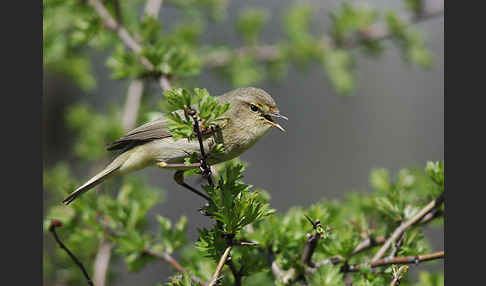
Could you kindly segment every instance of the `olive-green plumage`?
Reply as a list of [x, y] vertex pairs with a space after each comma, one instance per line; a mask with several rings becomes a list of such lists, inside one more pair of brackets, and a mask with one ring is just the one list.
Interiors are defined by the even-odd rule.
[[[181, 170], [195, 168], [183, 164], [186, 157], [194, 152], [200, 155], [200, 147], [197, 140], [188, 140], [184, 138], [175, 141], [168, 130], [169, 120], [162, 117], [134, 129], [121, 138], [114, 142], [107, 149], [111, 151], [120, 151], [120, 153], [107, 167], [69, 195], [63, 202], [68, 204], [80, 195], [110, 177], [116, 175], [121, 175], [153, 165], [166, 169]], [[215, 134], [205, 134], [203, 142], [206, 151], [217, 141], [224, 145], [224, 153], [214, 156], [210, 154], [208, 160], [209, 164], [216, 164], [235, 158], [251, 147], [274, 126], [284, 131], [280, 125], [274, 122], [273, 118], [286, 118], [280, 114], [275, 102], [271, 96], [261, 89], [250, 87], [234, 90], [216, 98], [222, 103], [231, 102], [230, 108], [224, 115], [224, 120], [219, 126]], [[178, 113], [183, 114], [179, 109]]]

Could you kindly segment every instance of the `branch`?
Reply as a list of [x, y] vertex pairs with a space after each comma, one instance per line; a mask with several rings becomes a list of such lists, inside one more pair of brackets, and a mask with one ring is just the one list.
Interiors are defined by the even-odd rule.
[[230, 259], [228, 262], [228, 264], [233, 275], [235, 280], [235, 286], [241, 286], [242, 284], [242, 270], [243, 266], [241, 266], [240, 270], [237, 270], [232, 260]]
[[101, 241], [101, 245], [98, 250], [94, 263], [93, 267], [94, 271], [93, 277], [94, 285], [99, 286], [104, 286], [106, 281], [106, 276], [111, 255], [111, 251], [114, 246], [109, 242], [103, 238]]
[[61, 227], [62, 223], [58, 220], [52, 220], [49, 227], [49, 231], [51, 232], [54, 237], [55, 240], [61, 248], [65, 251], [81, 270], [83, 274], [87, 281], [88, 285], [93, 286], [95, 286], [94, 285], [85, 268], [81, 262], [78, 259], [63, 243], [59, 238], [55, 230], [56, 227]]
[[397, 242], [394, 246], [389, 257], [392, 258], [396, 256], [402, 244], [405, 237], [406, 232], [404, 231], [400, 236]]
[[126, 100], [125, 104], [122, 118], [123, 126], [125, 130], [129, 130], [135, 127], [137, 117], [141, 99], [143, 94], [144, 84], [142, 80], [138, 79], [133, 79], [130, 83]]
[[159, 84], [164, 92], [165, 91], [172, 89], [170, 82], [169, 77], [167, 76], [162, 75], [159, 79]]
[[[365, 251], [375, 246], [381, 245], [386, 242], [387, 238], [388, 237], [382, 236], [375, 238], [371, 236], [370, 237], [362, 241], [353, 251], [351, 255], [352, 256], [357, 254], [363, 251]], [[440, 210], [436, 209], [434, 209], [425, 216], [423, 218], [420, 222], [421, 227], [422, 226], [427, 224], [436, 218], [443, 216], [444, 212]]]
[[273, 261], [271, 265], [272, 272], [275, 277], [284, 284], [286, 284], [293, 280], [295, 278], [296, 274], [295, 270], [294, 268], [290, 268], [290, 269], [286, 271], [280, 268], [276, 261]]
[[[150, 61], [145, 57], [139, 54], [142, 50], [142, 46], [133, 38], [123, 26], [116, 22], [114, 18], [110, 15], [108, 11], [104, 6], [99, 0], [88, 0], [88, 4], [92, 6], [104, 23], [105, 27], [117, 33], [118, 36], [126, 46], [130, 49], [136, 54], [139, 61], [150, 71], [154, 71], [154, 67]], [[159, 83], [163, 91], [169, 90], [170, 86], [168, 81], [168, 77], [165, 75], [161, 75], [159, 78]]]
[[421, 221], [421, 225], [424, 225], [428, 223], [436, 218], [441, 217], [444, 215], [444, 211], [436, 208], [436, 209], [433, 210], [425, 216], [423, 218]]
[[202, 176], [206, 178], [210, 186], [214, 186], [211, 176], [211, 168], [209, 164], [207, 162], [207, 157], [208, 157], [204, 149], [203, 141], [202, 136], [201, 130], [199, 126], [199, 121], [196, 116], [196, 111], [190, 107], [186, 107], [190, 110], [188, 112], [192, 119], [194, 123], [193, 127], [194, 131], [197, 135], [198, 140], [200, 148], [201, 156], [201, 163], [200, 161], [201, 166], [200, 167], [202, 171]]
[[[444, 0], [429, 0], [422, 3], [423, 7], [422, 11], [416, 14], [409, 16], [404, 16], [409, 23], [410, 24], [417, 24], [434, 18], [439, 17], [444, 15]], [[388, 28], [378, 25], [374, 25], [360, 32], [360, 36], [365, 40], [370, 41], [378, 41], [390, 38], [392, 35]], [[356, 46], [360, 42], [354, 42], [347, 46]]]
[[219, 279], [221, 272], [225, 263], [229, 256], [232, 247], [230, 244], [225, 250], [222, 256], [221, 257], [216, 269], [208, 286], [214, 286]]
[[[166, 252], [160, 253], [153, 251], [149, 249], [144, 252], [145, 254], [153, 256], [163, 260], [172, 266], [173, 268], [182, 273], [186, 272], [185, 271], [184, 267], [175, 260], [170, 254]], [[207, 284], [198, 277], [192, 274], [191, 278], [194, 282], [198, 283], [203, 286], [207, 286], [205, 285]]]
[[[112, 30], [116, 32], [119, 37], [127, 47], [131, 49], [134, 53], [138, 55], [142, 49], [141, 45], [136, 42], [124, 27], [117, 23], [114, 18], [110, 15], [108, 11], [100, 1], [96, 0], [88, 0], [88, 4], [93, 7], [103, 21], [105, 27]], [[144, 56], [139, 56], [140, 61], [148, 70], [153, 70], [153, 66]]]
[[308, 234], [309, 238], [307, 239], [305, 247], [302, 256], [301, 260], [303, 264], [314, 268], [314, 264], [311, 260], [313, 254], [317, 246], [318, 239], [319, 240], [322, 236], [321, 234], [317, 232], [317, 229], [320, 225], [320, 220], [316, 220], [315, 222], [312, 220], [307, 216], [305, 216], [313, 226], [313, 233], [312, 235]]
[[[204, 64], [208, 67], [213, 68], [221, 67], [227, 65], [233, 57], [243, 57], [248, 56], [258, 61], [264, 62], [277, 60], [280, 56], [279, 47], [278, 45], [263, 45], [261, 46], [242, 47], [237, 49], [211, 52], [202, 59]], [[433, 6], [425, 9], [420, 14], [410, 17], [408, 16], [410, 24], [414, 24], [443, 15], [444, 11], [444, 0], [430, 0], [426, 1], [436, 5], [424, 5], [427, 6]], [[391, 35], [390, 31], [385, 27], [374, 25], [359, 32], [359, 39], [369, 41], [379, 41], [389, 38]], [[319, 42], [319, 48], [323, 51], [329, 47], [329, 46], [336, 45], [327, 37]], [[354, 47], [362, 43], [355, 40], [348, 43], [346, 47]]]
[[[351, 255], [352, 256], [372, 248], [375, 246], [381, 245], [388, 241], [387, 237], [382, 236], [375, 238], [371, 235], [370, 237], [362, 241], [353, 251]], [[443, 211], [436, 208], [434, 208], [424, 216], [417, 225], [423, 226], [430, 222], [434, 219], [442, 216], [444, 213]], [[313, 267], [308, 269], [310, 272], [314, 272], [318, 268], [326, 264], [330, 263], [334, 265], [344, 262], [343, 258], [339, 256], [334, 256], [315, 263]], [[273, 261], [272, 265], [272, 269], [273, 273], [276, 277], [290, 277], [290, 270], [294, 270], [293, 268], [286, 272], [280, 269], [278, 265]], [[403, 232], [394, 248], [398, 250], [402, 242], [403, 238]], [[437, 206], [440, 205], [442, 199], [440, 196], [437, 200]]]
[[382, 237], [373, 238], [375, 237], [370, 237], [361, 242], [353, 251], [351, 255], [355, 255], [359, 253], [375, 246], [381, 245], [382, 244], [386, 241], [386, 237], [382, 236]]
[[444, 258], [444, 251], [440, 251], [432, 253], [421, 255], [413, 256], [409, 256], [389, 258], [385, 258], [376, 260], [369, 263], [348, 266], [348, 267], [343, 269], [343, 272], [355, 272], [359, 271], [360, 267], [369, 266], [373, 268], [393, 264], [419, 264], [417, 263], [433, 260], [440, 259]]
[[[124, 109], [123, 116], [123, 125], [125, 130], [129, 130], [135, 127], [138, 111], [143, 92], [144, 86], [144, 82], [139, 79], [133, 79], [130, 84], [128, 89], [128, 93]], [[145, 6], [145, 14], [155, 18], [157, 18], [160, 8], [161, 8], [162, 0], [148, 0]], [[164, 91], [170, 89], [170, 84], [165, 76], [160, 77], [160, 85]], [[121, 19], [119, 19], [117, 23], [121, 23]]]
[[443, 192], [438, 198], [432, 201], [421, 210], [413, 217], [404, 223], [401, 224], [393, 233], [375, 255], [371, 261], [375, 261], [381, 258], [392, 244], [395, 242], [404, 231], [416, 223], [422, 220], [424, 216], [433, 210], [442, 203], [444, 198]]

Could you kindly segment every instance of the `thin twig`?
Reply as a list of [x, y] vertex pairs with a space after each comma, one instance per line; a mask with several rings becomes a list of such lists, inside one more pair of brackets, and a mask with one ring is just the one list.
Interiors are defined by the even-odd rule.
[[343, 269], [343, 272], [354, 272], [359, 271], [360, 267], [369, 266], [373, 268], [393, 264], [416, 264], [422, 262], [444, 258], [444, 251], [439, 251], [433, 253], [421, 255], [413, 256], [409, 256], [389, 258], [384, 258], [373, 261], [367, 264], [351, 265], [345, 269]]
[[406, 232], [403, 232], [400, 236], [397, 242], [394, 246], [389, 257], [392, 258], [396, 256], [400, 248], [405, 237]]
[[[274, 61], [280, 58], [281, 56], [278, 45], [273, 45], [270, 44], [266, 45], [247, 47], [243, 47], [231, 50], [223, 50], [211, 52], [202, 58], [205, 66], [213, 68], [221, 67], [226, 65], [234, 58], [249, 56], [253, 58], [257, 61], [265, 62], [268, 61]], [[379, 41], [391, 37], [391, 32], [386, 28], [378, 25], [374, 25], [360, 32], [359, 37], [345, 44], [345, 46], [349, 48], [358, 46], [362, 40], [371, 41]], [[421, 14], [408, 17], [410, 24], [414, 24], [443, 15], [444, 11], [444, 0], [429, 0], [426, 2], [439, 3], [435, 5], [427, 5], [432, 7], [425, 9]], [[318, 48], [324, 50], [331, 45], [335, 45], [327, 36], [325, 39], [320, 41]]]
[[81, 270], [83, 274], [87, 281], [88, 285], [93, 286], [95, 286], [94, 285], [90, 277], [82, 263], [79, 260], [64, 244], [59, 238], [56, 232], [55, 228], [57, 227], [61, 227], [62, 225], [61, 221], [56, 220], [52, 220], [49, 227], [49, 231], [53, 234], [55, 240], [58, 244], [70, 257]]
[[[184, 267], [175, 260], [170, 254], [166, 252], [160, 253], [153, 251], [149, 249], [150, 250], [145, 250], [145, 254], [153, 256], [163, 260], [164, 261], [170, 265], [179, 272], [184, 273], [185, 271]], [[198, 277], [192, 274], [191, 278], [194, 282], [198, 283], [202, 286], [206, 286], [206, 283]]]
[[386, 241], [386, 237], [383, 236], [375, 238], [371, 237], [370, 237], [362, 241], [353, 251], [351, 255], [355, 255], [359, 253], [375, 246], [377, 246], [384, 243]]
[[425, 215], [426, 215], [438, 206], [443, 202], [443, 193], [438, 198], [432, 201], [428, 204], [413, 217], [404, 223], [401, 224], [392, 234], [387, 240], [384, 244], [375, 255], [371, 261], [375, 261], [381, 258], [392, 244], [395, 242], [404, 231], [416, 223], [422, 220]]
[[254, 242], [242, 241], [234, 241], [232, 244], [232, 245], [237, 246], [257, 246], [259, 245], [258, 242]]
[[219, 279], [220, 275], [224, 265], [226, 262], [229, 256], [232, 247], [231, 245], [227, 247], [224, 252], [220, 259], [216, 269], [208, 286], [214, 286]]

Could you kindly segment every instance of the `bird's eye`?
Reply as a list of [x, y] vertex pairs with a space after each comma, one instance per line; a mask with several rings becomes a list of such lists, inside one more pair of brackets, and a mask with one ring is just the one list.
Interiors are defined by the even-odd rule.
[[250, 104], [250, 109], [254, 112], [256, 112], [260, 109], [258, 107], [252, 104]]

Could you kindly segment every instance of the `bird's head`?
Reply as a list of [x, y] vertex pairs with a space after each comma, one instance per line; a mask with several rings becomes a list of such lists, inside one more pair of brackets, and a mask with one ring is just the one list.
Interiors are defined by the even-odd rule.
[[225, 95], [231, 104], [231, 108], [228, 112], [230, 117], [240, 128], [244, 128], [251, 133], [257, 136], [261, 136], [273, 127], [275, 127], [284, 132], [284, 128], [274, 120], [280, 118], [287, 120], [287, 117], [281, 115], [277, 106], [273, 98], [268, 93], [261, 89], [252, 87], [246, 88], [239, 88]]

